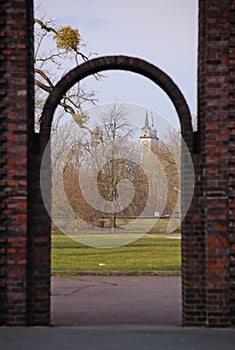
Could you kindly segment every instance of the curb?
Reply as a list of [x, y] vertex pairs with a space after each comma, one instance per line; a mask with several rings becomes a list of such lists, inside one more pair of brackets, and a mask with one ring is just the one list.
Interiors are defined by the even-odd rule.
[[149, 270], [151, 271], [135, 270], [82, 270], [81, 271], [77, 270], [68, 271], [66, 270], [53, 270], [51, 274], [51, 276], [59, 276], [63, 275], [64, 277], [77, 276], [155, 276], [164, 277], [168, 276], [170, 277], [177, 276], [181, 276], [181, 271], [157, 271]]

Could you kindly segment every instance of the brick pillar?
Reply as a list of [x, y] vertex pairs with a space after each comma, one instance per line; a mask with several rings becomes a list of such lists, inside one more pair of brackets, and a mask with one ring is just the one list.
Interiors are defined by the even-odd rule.
[[7, 220], [7, 216], [4, 211], [6, 211], [6, 200], [7, 194], [5, 190], [6, 184], [7, 173], [6, 164], [6, 157], [7, 149], [6, 145], [7, 137], [6, 139], [7, 129], [6, 100], [7, 80], [5, 75], [6, 65], [6, 55], [2, 53], [6, 50], [5, 29], [6, 25], [5, 8], [6, 7], [2, 6], [0, 8], [0, 52], [0, 74], [1, 72], [0, 81], [0, 325], [5, 324], [5, 311], [7, 299], [6, 296], [6, 240]]
[[234, 105], [232, 118], [230, 101], [232, 97], [229, 91], [235, 91], [231, 84], [231, 77], [234, 81], [234, 73], [231, 69], [231, 35], [233, 28], [232, 17], [235, 0], [200, 0], [200, 24], [199, 47], [199, 78], [198, 82], [199, 92], [199, 126], [201, 145], [202, 182], [203, 198], [203, 204], [205, 212], [200, 219], [206, 235], [206, 272], [205, 280], [206, 294], [206, 326], [231, 326], [231, 285], [232, 277], [230, 273], [230, 260], [231, 240], [233, 235], [231, 226], [231, 211], [229, 211], [229, 186], [232, 180], [229, 170], [231, 151], [231, 133], [229, 129], [229, 117], [234, 119]]
[[0, 45], [1, 77], [0, 108], [1, 116], [0, 131], [1, 153], [0, 161], [1, 171], [0, 187], [1, 205], [0, 230], [1, 230], [0, 247], [1, 256], [0, 261], [0, 323], [8, 325], [25, 325], [27, 321], [27, 243], [28, 185], [28, 146], [33, 128], [33, 68], [32, 61], [33, 57], [32, 14], [32, 1], [24, 0], [1, 1], [0, 12], [1, 40]]
[[205, 25], [207, 19], [205, 13], [206, 3], [204, 0], [200, 2], [199, 11], [199, 39], [198, 62], [198, 76], [200, 77], [198, 93], [199, 102], [198, 109], [198, 132], [194, 132], [194, 152], [193, 157], [195, 176], [195, 181], [194, 196], [190, 208], [182, 226], [182, 270], [183, 276], [182, 280], [183, 288], [182, 293], [183, 315], [183, 325], [188, 326], [206, 326], [206, 235], [206, 230], [205, 225], [206, 217], [205, 186], [203, 177], [204, 147], [204, 136], [201, 130], [200, 122], [203, 117], [202, 108], [204, 105], [204, 72], [205, 68], [203, 63], [205, 55], [206, 43], [205, 39], [207, 35]]
[[[182, 322], [184, 326], [205, 326], [205, 320], [206, 299], [205, 292], [205, 234], [203, 225], [204, 211], [201, 172], [201, 157], [199, 153], [192, 154], [194, 166], [195, 176], [195, 182], [194, 195], [189, 210], [185, 219], [182, 224]], [[195, 142], [194, 149], [194, 153], [198, 146]], [[184, 185], [184, 180], [182, 176], [182, 189]]]
[[229, 211], [228, 215], [229, 223], [228, 227], [229, 233], [230, 255], [230, 268], [229, 272], [230, 278], [230, 316], [231, 324], [235, 327], [235, 117], [234, 119], [235, 113], [235, 1], [232, 1], [230, 9], [230, 39], [228, 60], [229, 66], [229, 107], [228, 122], [229, 144], [229, 150], [228, 167], [229, 175], [228, 182], [229, 196], [228, 200], [229, 206]]
[[[29, 157], [29, 180], [28, 195], [29, 205], [28, 228], [28, 300], [27, 304], [28, 310], [28, 325], [43, 325], [45, 326], [50, 324], [50, 235], [51, 237], [50, 224], [51, 220], [44, 206], [42, 199], [40, 185], [40, 173], [41, 159], [43, 154], [45, 143], [42, 142], [42, 134], [35, 134], [30, 148]], [[48, 196], [50, 196], [51, 187], [50, 176], [47, 176], [45, 180], [48, 191]]]

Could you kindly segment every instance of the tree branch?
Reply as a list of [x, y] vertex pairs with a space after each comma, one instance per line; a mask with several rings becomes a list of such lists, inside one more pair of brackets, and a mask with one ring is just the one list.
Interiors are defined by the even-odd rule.
[[41, 28], [48, 32], [53, 32], [54, 34], [58, 34], [58, 33], [53, 27], [49, 27], [42, 21], [36, 18], [35, 17], [34, 22], [36, 24], [38, 24], [42, 27]]

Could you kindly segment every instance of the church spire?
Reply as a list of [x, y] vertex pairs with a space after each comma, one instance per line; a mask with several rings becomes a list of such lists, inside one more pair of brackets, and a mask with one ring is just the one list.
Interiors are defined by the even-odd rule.
[[[148, 112], [150, 111], [146, 110], [145, 119], [145, 123], [141, 130], [140, 143], [142, 145], [146, 148], [153, 151], [156, 150], [158, 137], [157, 136], [157, 131], [155, 127], [154, 128], [153, 116], [153, 112]], [[150, 119], [149, 117], [149, 113], [151, 113], [150, 115]]]
[[148, 113], [147, 109], [146, 111], [145, 122], [145, 127], [147, 127], [148, 129], [149, 126]]
[[154, 125], [153, 118], [153, 114], [151, 111], [151, 125], [150, 125], [152, 130], [155, 130]]
[[149, 124], [148, 111], [149, 110], [146, 110], [145, 123], [144, 128], [143, 126], [142, 130], [146, 130], [151, 131], [151, 128]]

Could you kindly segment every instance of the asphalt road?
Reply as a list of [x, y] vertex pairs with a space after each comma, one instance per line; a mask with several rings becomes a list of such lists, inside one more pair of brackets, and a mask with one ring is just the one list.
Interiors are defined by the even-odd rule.
[[100, 326], [123, 325], [162, 325], [179, 326], [181, 323], [181, 277], [136, 276], [81, 276], [70, 278], [52, 277], [52, 295], [51, 299], [52, 319], [52, 325], [63, 326]]

